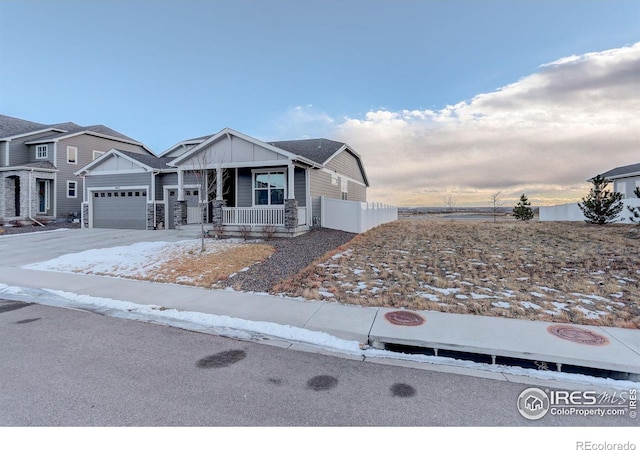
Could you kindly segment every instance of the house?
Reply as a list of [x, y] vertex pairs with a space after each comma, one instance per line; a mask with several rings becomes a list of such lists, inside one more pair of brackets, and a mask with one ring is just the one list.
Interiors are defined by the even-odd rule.
[[604, 178], [613, 182], [613, 191], [621, 193], [624, 199], [636, 198], [634, 191], [636, 188], [640, 188], [640, 163], [618, 167], [601, 174]]
[[73, 173], [80, 168], [114, 147], [132, 153], [154, 155], [149, 149], [140, 143], [103, 125], [81, 126], [71, 122], [49, 125], [29, 121], [0, 114], [0, 222], [41, 223], [57, 220], [66, 220], [70, 217], [79, 217], [84, 186], [81, 179]]
[[112, 149], [75, 173], [84, 178], [83, 227], [114, 227], [149, 229], [174, 228], [191, 223], [205, 222], [229, 232], [239, 232], [248, 228], [257, 233], [269, 229], [288, 236], [298, 235], [319, 224], [322, 197], [365, 202], [369, 184], [360, 156], [347, 144], [326, 139], [311, 139], [273, 142], [265, 142], [226, 127], [216, 134], [180, 141], [156, 157]]

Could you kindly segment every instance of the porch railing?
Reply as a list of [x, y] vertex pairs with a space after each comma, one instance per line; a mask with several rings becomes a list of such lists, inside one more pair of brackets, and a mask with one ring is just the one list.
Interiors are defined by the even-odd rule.
[[284, 207], [222, 207], [223, 217], [223, 225], [269, 225], [284, 226]]
[[[222, 207], [223, 217], [223, 225], [269, 225], [284, 226], [285, 222], [284, 217], [284, 207]], [[298, 207], [298, 225], [307, 225], [307, 209], [304, 207]]]

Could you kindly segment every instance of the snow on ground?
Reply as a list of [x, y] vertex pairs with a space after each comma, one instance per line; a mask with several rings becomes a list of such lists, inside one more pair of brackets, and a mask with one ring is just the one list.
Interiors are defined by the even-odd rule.
[[430, 364], [524, 376], [540, 379], [609, 387], [621, 389], [628, 388], [638, 388], [638, 382], [598, 378], [584, 375], [528, 369], [517, 367], [486, 364], [435, 356], [408, 354], [370, 348], [358, 342], [341, 339], [324, 332], [314, 331], [288, 325], [234, 318], [218, 315], [169, 309], [155, 305], [143, 305], [108, 298], [96, 297], [49, 289], [21, 288], [0, 283], [0, 295], [5, 299], [31, 302], [51, 306], [72, 308], [92, 311], [109, 316], [154, 323], [161, 323], [180, 328], [240, 339], [255, 341], [278, 339], [293, 343], [299, 343], [340, 354], [360, 356], [364, 358], [404, 360]]
[[[64, 255], [54, 259], [24, 266], [25, 269], [104, 275], [108, 276], [133, 278], [147, 276], [163, 265], [181, 255], [190, 254], [200, 254], [202, 244], [200, 238], [175, 242], [140, 242], [131, 245], [89, 250], [77, 253]], [[224, 240], [207, 240], [204, 254], [221, 252], [246, 242], [240, 239], [228, 239]]]
[[[197, 331], [205, 331], [241, 339], [260, 339], [264, 337], [302, 343], [339, 353], [367, 357], [399, 359], [458, 366], [549, 379], [589, 382], [593, 377], [553, 372], [547, 372], [503, 366], [497, 366], [423, 355], [409, 355], [374, 349], [362, 349], [359, 342], [339, 339], [326, 333], [272, 323], [252, 321], [196, 312], [180, 311], [147, 305], [140, 305], [107, 298], [100, 298], [60, 291], [25, 289], [0, 284], [0, 292], [6, 296], [28, 297], [28, 301], [57, 306], [89, 309], [113, 316], [145, 321], [166, 323], [170, 325]], [[143, 242], [125, 246], [90, 250], [61, 256], [52, 260], [26, 265], [27, 269], [102, 275], [131, 278], [137, 276], [144, 276], [177, 256], [200, 251], [201, 241], [197, 239], [174, 242]], [[246, 242], [240, 239], [231, 239], [222, 241], [207, 241], [206, 252], [220, 252]], [[444, 296], [459, 295], [459, 289], [453, 288], [445, 289], [422, 283], [421, 287]], [[507, 298], [513, 293], [507, 292], [490, 292], [494, 295], [472, 293], [472, 298], [500, 299], [500, 295]], [[618, 303], [598, 296], [572, 293], [585, 304], [593, 300], [603, 300], [613, 303]], [[568, 303], [550, 302], [554, 310], [543, 310], [553, 316], [568, 307]], [[353, 292], [382, 289], [378, 286], [372, 287], [360, 280], [357, 286], [352, 286]], [[434, 302], [439, 302], [438, 295], [422, 291], [415, 294]], [[491, 303], [498, 308], [510, 308], [510, 303], [500, 301]], [[335, 261], [349, 254], [348, 250], [337, 254], [330, 258]], [[605, 315], [605, 311], [594, 312], [584, 309], [584, 314]], [[536, 308], [532, 302], [522, 302], [525, 308]], [[334, 295], [324, 289], [321, 296], [329, 298]], [[553, 290], [540, 285], [541, 290], [549, 292]], [[379, 285], [382, 280], [375, 280]]]

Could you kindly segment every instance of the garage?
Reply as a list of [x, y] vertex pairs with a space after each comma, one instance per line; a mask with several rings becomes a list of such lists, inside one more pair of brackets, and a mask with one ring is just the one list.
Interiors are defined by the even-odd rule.
[[119, 190], [104, 190], [92, 192], [93, 226], [95, 228], [144, 229], [147, 227], [147, 189], [121, 189]]

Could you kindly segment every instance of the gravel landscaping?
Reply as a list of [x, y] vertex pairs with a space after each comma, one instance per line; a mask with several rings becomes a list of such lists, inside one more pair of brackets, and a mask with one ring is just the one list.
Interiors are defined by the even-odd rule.
[[230, 287], [237, 290], [260, 292], [269, 292], [281, 282], [295, 275], [317, 259], [323, 257], [326, 253], [336, 249], [347, 243], [356, 236], [355, 234], [336, 230], [324, 229], [318, 229], [294, 238], [281, 238], [264, 241], [275, 248], [273, 255], [259, 264], [255, 264], [245, 271], [239, 272], [233, 276], [214, 285], [215, 288], [225, 288]]

